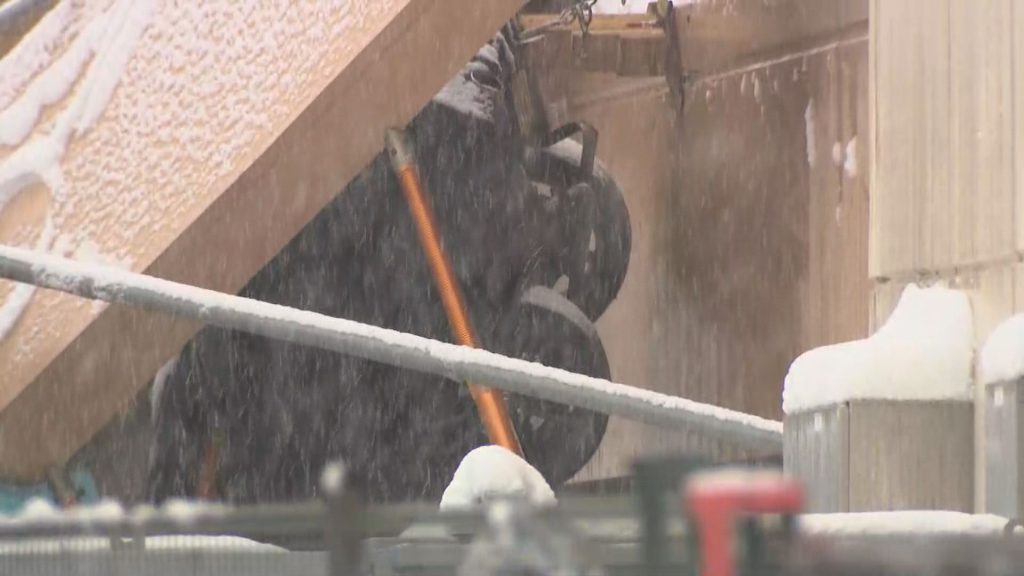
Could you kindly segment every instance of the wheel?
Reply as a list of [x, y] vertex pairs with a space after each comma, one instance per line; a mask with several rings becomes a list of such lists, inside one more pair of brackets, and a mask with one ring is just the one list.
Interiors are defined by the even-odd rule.
[[595, 163], [593, 175], [581, 181], [578, 175], [582, 146], [573, 140], [564, 140], [544, 149], [528, 149], [524, 163], [528, 175], [547, 205], [548, 225], [559, 231], [547, 248], [555, 256], [548, 265], [531, 272], [531, 281], [549, 286], [568, 280], [564, 294], [592, 320], [599, 318], [619, 293], [627, 272], [631, 250], [631, 226], [628, 211], [622, 191], [600, 163]]
[[[610, 378], [610, 369], [606, 355], [594, 326], [579, 308], [563, 296], [550, 288], [535, 286], [525, 292], [516, 310], [502, 321], [490, 339], [491, 351], [599, 378]], [[552, 486], [559, 486], [576, 474], [589, 460], [597, 449], [607, 427], [607, 415], [576, 407], [519, 395], [508, 395], [509, 412], [520, 438], [526, 459], [542, 473]]]

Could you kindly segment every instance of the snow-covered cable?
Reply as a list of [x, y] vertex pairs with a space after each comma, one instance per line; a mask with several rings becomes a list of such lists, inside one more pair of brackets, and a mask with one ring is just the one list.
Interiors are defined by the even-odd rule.
[[347, 354], [400, 367], [439, 375], [458, 381], [473, 381], [514, 393], [528, 395], [658, 425], [680, 427], [747, 448], [773, 453], [781, 453], [783, 424], [741, 412], [569, 372], [534, 363], [347, 320], [203, 289], [105, 266], [81, 263], [56, 256], [0, 245], [0, 277], [109, 302], [127, 304], [199, 320], [209, 324]]

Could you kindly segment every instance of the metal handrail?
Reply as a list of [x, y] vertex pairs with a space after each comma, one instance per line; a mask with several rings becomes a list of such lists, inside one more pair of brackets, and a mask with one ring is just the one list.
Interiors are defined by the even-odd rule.
[[541, 398], [658, 425], [685, 428], [750, 449], [779, 453], [782, 447], [782, 423], [704, 403], [556, 369], [530, 362], [339, 318], [212, 291], [105, 266], [76, 262], [68, 259], [12, 247], [0, 246], [0, 277], [91, 298], [168, 313], [214, 325], [350, 355], [461, 381], [477, 381], [508, 392]]

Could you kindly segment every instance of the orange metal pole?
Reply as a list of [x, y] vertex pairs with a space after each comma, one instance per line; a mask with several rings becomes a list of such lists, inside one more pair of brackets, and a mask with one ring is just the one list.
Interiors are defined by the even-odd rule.
[[[442, 248], [433, 213], [423, 185], [419, 178], [414, 157], [404, 131], [388, 130], [386, 142], [393, 169], [398, 177], [417, 229], [421, 244], [437, 287], [453, 333], [458, 344], [473, 348], [480, 347], [450, 263]], [[517, 435], [510, 419], [504, 397], [501, 392], [477, 384], [467, 383], [490, 441], [522, 456], [523, 452]]]

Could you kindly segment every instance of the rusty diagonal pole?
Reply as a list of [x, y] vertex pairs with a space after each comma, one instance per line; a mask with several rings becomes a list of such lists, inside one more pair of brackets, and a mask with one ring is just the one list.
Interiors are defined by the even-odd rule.
[[[437, 287], [456, 342], [462, 346], [478, 348], [479, 342], [469, 317], [461, 291], [449, 260], [442, 248], [436, 222], [425, 187], [419, 177], [413, 149], [406, 132], [398, 129], [389, 129], [386, 135], [386, 146], [392, 167], [399, 181], [417, 229], [421, 245]], [[490, 441], [523, 457], [523, 452], [516, 432], [509, 416], [505, 399], [501, 391], [488, 388], [474, 383], [466, 382]]]

